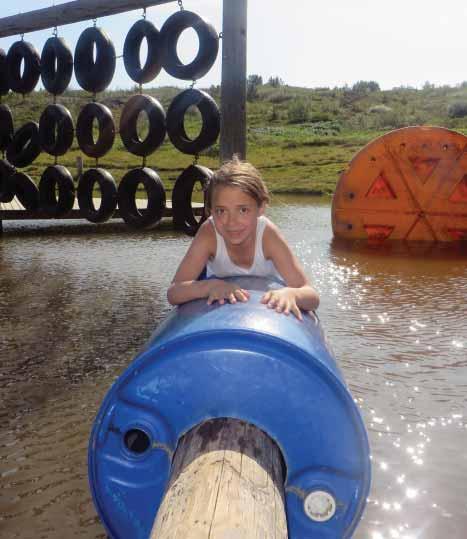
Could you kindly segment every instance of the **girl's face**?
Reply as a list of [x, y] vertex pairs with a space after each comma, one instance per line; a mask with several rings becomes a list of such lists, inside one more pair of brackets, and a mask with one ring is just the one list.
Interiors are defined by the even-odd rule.
[[225, 186], [215, 188], [212, 195], [212, 214], [217, 231], [221, 234], [225, 241], [233, 245], [240, 245], [249, 240], [255, 237], [257, 222], [258, 217], [264, 213], [264, 205], [258, 207], [256, 200], [237, 187], [232, 187]]

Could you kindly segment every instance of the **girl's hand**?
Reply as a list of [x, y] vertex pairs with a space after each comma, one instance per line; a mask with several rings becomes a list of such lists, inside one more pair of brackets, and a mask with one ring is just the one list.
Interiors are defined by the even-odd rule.
[[276, 290], [270, 290], [264, 294], [261, 300], [262, 304], [267, 304], [267, 308], [275, 309], [279, 313], [283, 313], [288, 316], [291, 311], [296, 316], [298, 320], [302, 321], [302, 314], [297, 304], [295, 289], [286, 287]]
[[236, 303], [237, 300], [245, 302], [249, 299], [250, 295], [248, 291], [240, 287], [236, 284], [219, 280], [213, 280], [213, 283], [209, 290], [207, 304], [210, 305], [217, 300], [222, 305], [226, 300], [230, 303]]

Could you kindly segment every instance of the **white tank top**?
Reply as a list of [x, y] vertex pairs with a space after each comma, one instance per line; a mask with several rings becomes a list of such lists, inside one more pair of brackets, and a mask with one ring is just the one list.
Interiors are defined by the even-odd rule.
[[264, 229], [269, 221], [265, 216], [259, 216], [257, 222], [254, 257], [252, 266], [249, 268], [242, 267], [234, 264], [230, 258], [223, 237], [217, 232], [212, 215], [209, 219], [215, 231], [217, 244], [215, 257], [209, 260], [206, 267], [206, 277], [215, 276], [221, 278], [226, 277], [243, 275], [273, 278], [282, 282], [283, 280], [272, 261], [265, 259], [262, 246]]

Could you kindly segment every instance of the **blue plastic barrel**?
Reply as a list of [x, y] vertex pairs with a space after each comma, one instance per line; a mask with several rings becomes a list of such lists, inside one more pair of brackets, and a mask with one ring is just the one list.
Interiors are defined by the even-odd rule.
[[192, 428], [207, 420], [217, 418], [235, 418], [249, 422], [267, 433], [280, 447], [286, 466], [285, 492], [289, 539], [338, 539], [351, 537], [364, 509], [370, 485], [370, 464], [368, 440], [362, 419], [327, 343], [317, 317], [307, 314], [302, 322], [269, 309], [259, 301], [265, 290], [279, 286], [264, 279], [243, 277], [234, 279], [251, 292], [249, 302], [208, 306], [205, 300], [193, 301], [175, 309], [157, 330], [147, 345], [110, 389], [95, 420], [89, 447], [89, 476], [93, 498], [100, 517], [111, 537], [147, 539], [169, 480], [171, 463], [179, 439]]

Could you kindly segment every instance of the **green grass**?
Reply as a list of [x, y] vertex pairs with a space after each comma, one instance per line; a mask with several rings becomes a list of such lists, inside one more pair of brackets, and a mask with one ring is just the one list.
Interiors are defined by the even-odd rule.
[[[330, 88], [309, 89], [286, 86], [274, 87], [267, 85], [258, 86], [258, 98], [247, 104], [248, 134], [248, 160], [260, 169], [272, 193], [307, 193], [328, 195], [333, 192], [340, 175], [353, 157], [365, 144], [393, 129], [410, 125], [437, 125], [467, 133], [467, 118], [451, 118], [448, 113], [449, 105], [460, 102], [467, 103], [467, 83], [458, 86], [434, 88], [429, 86], [421, 90], [403, 88], [359, 94], [348, 88]], [[163, 145], [145, 161], [147, 165], [157, 170], [164, 184], [169, 198], [174, 182], [181, 171], [193, 162], [193, 157], [179, 153], [167, 139]], [[53, 99], [45, 91], [39, 91], [24, 97], [11, 94], [2, 99], [12, 108], [16, 128], [31, 120], [38, 121], [42, 111]], [[142, 159], [126, 152], [117, 133], [113, 149], [97, 163], [107, 169], [118, 183], [126, 171], [142, 165]], [[118, 127], [121, 110], [126, 101], [135, 91], [103, 92], [97, 99], [111, 109]], [[92, 98], [84, 92], [71, 90], [56, 100], [70, 109], [75, 122], [81, 108]], [[82, 155], [76, 143], [65, 156], [58, 158], [58, 163], [68, 167], [72, 174], [76, 174], [76, 157], [81, 154], [85, 168], [96, 166], [95, 160]], [[145, 89], [145, 93], [159, 99], [166, 111], [173, 97], [182, 89], [171, 87]], [[54, 163], [54, 158], [42, 153], [37, 160], [24, 170], [38, 181], [45, 167]], [[217, 144], [200, 156], [199, 163], [215, 169], [219, 163], [219, 148]], [[193, 138], [199, 130], [199, 113], [191, 111], [186, 117], [186, 130]], [[208, 90], [218, 103], [220, 99], [218, 86]]]

